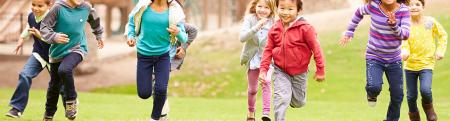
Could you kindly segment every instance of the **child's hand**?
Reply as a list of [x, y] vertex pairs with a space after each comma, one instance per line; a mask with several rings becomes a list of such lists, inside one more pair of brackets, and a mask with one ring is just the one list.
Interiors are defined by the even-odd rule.
[[177, 48], [176, 52], [177, 50], [176, 55], [175, 57], [179, 59], [186, 57], [185, 56], [185, 52], [184, 48], [180, 47], [177, 47]]
[[353, 39], [351, 38], [353, 37], [349, 37], [344, 35], [340, 40], [339, 43], [339, 45], [344, 46]]
[[266, 73], [260, 72], [258, 80], [262, 88], [264, 88], [264, 87], [266, 84]]
[[18, 42], [15, 49], [14, 48], [14, 52], [17, 56], [18, 54], [19, 53], [23, 46], [23, 44], [24, 38], [20, 37], [22, 38], [19, 38]]
[[439, 53], [436, 53], [436, 60], [440, 60], [444, 58], [444, 55]]
[[324, 82], [325, 80], [325, 76], [324, 75], [318, 76], [320, 75], [315, 75], [314, 78], [317, 82]]
[[133, 39], [128, 39], [127, 43], [129, 46], [130, 47], [134, 47], [136, 45], [136, 41]]
[[402, 60], [405, 61], [408, 59], [410, 54], [408, 53], [402, 53], [401, 56]]
[[55, 41], [56, 43], [63, 44], [70, 42], [69, 41], [68, 35], [60, 33], [57, 33]]
[[178, 30], [177, 26], [173, 25], [170, 25], [168, 29], [167, 27], [167, 30], [170, 34], [174, 36], [178, 34], [179, 32], [179, 28]]
[[100, 49], [102, 49], [104, 46], [104, 41], [101, 39], [97, 41], [98, 47]]
[[256, 25], [256, 26], [258, 29], [258, 30], [262, 28], [268, 21], [268, 19], [266, 18], [261, 18]]
[[37, 37], [37, 38], [41, 38], [41, 35], [39, 30], [33, 27], [32, 28], [28, 28], [30, 29], [28, 30], [30, 34], [31, 34]]
[[388, 17], [388, 21], [387, 21], [390, 26], [395, 26], [396, 25], [396, 21], [395, 14], [393, 12], [389, 12], [387, 13]]

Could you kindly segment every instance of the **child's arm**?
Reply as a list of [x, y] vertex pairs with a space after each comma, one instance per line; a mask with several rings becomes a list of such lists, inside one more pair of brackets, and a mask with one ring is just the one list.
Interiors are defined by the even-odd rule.
[[401, 47], [402, 45], [401, 50], [401, 56], [403, 61], [405, 61], [409, 58], [410, 52], [410, 46], [408, 41], [403, 41]]
[[410, 25], [411, 21], [409, 9], [405, 8], [402, 8], [400, 11], [401, 15], [402, 13], [399, 23], [395, 23], [393, 24], [395, 25], [391, 26], [393, 30], [395, 35], [401, 40], [407, 40], [409, 38], [410, 30]]
[[90, 24], [92, 31], [92, 32], [95, 36], [97, 41], [103, 40], [103, 36], [102, 35], [104, 31], [102, 25], [101, 27], [100, 18], [96, 12], [96, 11], [92, 6], [88, 4], [88, 6], [90, 9], [90, 11], [87, 22]]
[[354, 32], [360, 22], [364, 17], [364, 15], [368, 15], [370, 14], [368, 8], [370, 6], [370, 2], [369, 4], [367, 4], [358, 8], [357, 9], [349, 24], [347, 28], [347, 31], [345, 32], [345, 36], [349, 37], [353, 37], [354, 36]]
[[57, 4], [50, 9], [46, 17], [41, 21], [40, 30], [43, 40], [44, 41], [50, 44], [61, 43], [59, 44], [66, 43], [70, 40], [69, 39], [67, 35], [62, 33], [58, 33], [54, 32], [54, 28], [57, 22], [57, 20], [58, 12], [61, 6]]
[[188, 36], [186, 32], [185, 27], [183, 22], [181, 22], [177, 24], [177, 27], [179, 31], [177, 35], [176, 36], [179, 41], [181, 41], [181, 43], [186, 43], [188, 40]]
[[268, 38], [267, 43], [264, 49], [260, 66], [260, 74], [259, 78], [261, 79], [265, 79], [267, 72], [269, 69], [269, 65], [271, 64], [272, 58], [272, 51], [274, 48], [275, 47], [274, 38], [272, 34], [269, 33], [274, 30], [271, 30], [273, 29], [269, 30]]
[[433, 35], [437, 38], [437, 42], [436, 59], [438, 60], [442, 59], [444, 56], [446, 51], [447, 43], [448, 36], [445, 30], [441, 24], [439, 23], [434, 19], [433, 20], [434, 25], [432, 29]]
[[27, 31], [31, 28], [30, 27], [28, 24], [26, 27], [22, 32], [20, 36], [17, 44], [15, 50], [14, 48], [14, 52], [16, 55], [19, 54], [20, 51], [23, 46], [24, 40], [29, 38], [30, 37], [30, 33]]
[[194, 41], [197, 36], [198, 32], [198, 28], [193, 25], [186, 23], [185, 22], [185, 27], [188, 38], [188, 41], [184, 44], [182, 44], [182, 47], [185, 49], [187, 49], [190, 44]]
[[347, 30], [344, 34], [340, 40], [339, 44], [344, 46], [345, 45], [349, 42], [350, 42], [354, 35], [354, 32], [356, 29], [361, 20], [363, 19], [364, 15], [368, 15], [370, 14], [368, 9], [371, 3], [368, 3], [358, 8], [355, 13], [348, 25]]
[[252, 26], [251, 20], [254, 19], [254, 16], [252, 16], [248, 15], [247, 17], [246, 15], [243, 21], [242, 26], [240, 33], [240, 38], [239, 38], [241, 42], [245, 42], [252, 39], [258, 30], [268, 21], [267, 19], [263, 19], [259, 21], [258, 22], [256, 25]]
[[320, 44], [317, 38], [317, 34], [315, 30], [311, 25], [309, 28], [305, 29], [304, 33], [303, 34], [309, 48], [310, 48], [314, 55], [314, 59], [316, 63], [316, 70], [315, 77], [317, 80], [318, 81], [323, 81], [325, 77], [325, 71], [324, 66], [325, 68], [325, 62]]

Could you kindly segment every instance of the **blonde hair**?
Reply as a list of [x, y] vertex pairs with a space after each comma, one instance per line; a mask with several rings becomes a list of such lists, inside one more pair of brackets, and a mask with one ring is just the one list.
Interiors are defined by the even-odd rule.
[[[269, 15], [270, 18], [274, 18], [276, 14], [275, 13], [276, 9], [276, 5], [275, 0], [262, 0], [266, 2], [264, 3], [267, 3], [267, 5], [271, 11], [271, 13]], [[246, 11], [248, 11], [245, 13], [250, 14], [256, 14], [256, 6], [259, 1], [262, 1], [260, 0], [252, 0], [248, 6]]]

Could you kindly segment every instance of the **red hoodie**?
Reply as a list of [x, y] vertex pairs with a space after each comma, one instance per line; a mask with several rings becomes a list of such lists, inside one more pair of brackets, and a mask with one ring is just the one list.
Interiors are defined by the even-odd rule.
[[268, 69], [272, 59], [273, 59], [275, 65], [281, 69], [286, 73], [292, 76], [300, 74], [306, 72], [308, 69], [308, 65], [310, 62], [310, 58], [314, 52], [314, 58], [316, 62], [316, 69], [317, 67], [316, 76], [324, 76], [324, 60], [321, 48], [319, 42], [317, 38], [317, 34], [315, 30], [312, 25], [308, 24], [302, 17], [291, 26], [285, 32], [281, 20], [277, 21], [273, 27], [269, 30], [268, 37], [268, 41], [263, 54], [261, 65], [261, 72], [266, 73]]

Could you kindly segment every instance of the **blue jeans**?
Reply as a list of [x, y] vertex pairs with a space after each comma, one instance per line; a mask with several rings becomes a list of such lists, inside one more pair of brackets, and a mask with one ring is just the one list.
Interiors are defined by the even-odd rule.
[[368, 59], [367, 61], [366, 59], [366, 74], [367, 82], [366, 87], [367, 95], [371, 97], [377, 97], [380, 93], [382, 88], [383, 80], [383, 73], [385, 73], [387, 80], [389, 84], [390, 97], [390, 101], [387, 113], [387, 117], [385, 121], [398, 121], [400, 116], [400, 110], [404, 94], [403, 93], [403, 77], [402, 62], [400, 61], [395, 62], [386, 64], [376, 60], [372, 60]]
[[422, 101], [428, 104], [432, 102], [432, 93], [431, 89], [432, 83], [432, 73], [433, 73], [431, 69], [423, 69], [425, 70], [415, 71], [405, 70], [406, 79], [407, 91], [407, 99], [409, 108], [409, 112], [418, 112], [417, 104], [418, 92], [417, 87], [418, 89], [418, 81], [419, 79], [420, 87], [420, 92], [422, 97]]
[[11, 99], [10, 104], [12, 107], [22, 112], [24, 112], [25, 109], [27, 105], [29, 96], [29, 91], [31, 87], [32, 81], [32, 79], [36, 77], [43, 69], [40, 62], [33, 56], [30, 56], [27, 62], [24, 66], [22, 70], [19, 75], [19, 81], [15, 91]]
[[[77, 93], [75, 89], [73, 73], [73, 69], [82, 61], [82, 56], [77, 53], [73, 52], [68, 55], [64, 57], [62, 61], [57, 63], [51, 63], [51, 78], [47, 92], [46, 113], [47, 116], [53, 116], [57, 109], [58, 95], [58, 93], [62, 90], [64, 91], [63, 102], [65, 101], [69, 101], [76, 100], [77, 98]], [[60, 87], [64, 86], [64, 88]]]
[[[136, 56], [138, 57], [137, 64], [137, 86], [138, 96], [143, 99], [149, 98], [152, 94], [153, 86], [154, 88], [154, 96], [153, 107], [152, 111], [151, 118], [157, 120], [160, 118], [162, 109], [166, 100], [167, 94], [167, 90], [170, 72], [170, 61], [169, 52], [164, 54], [155, 56], [147, 56], [139, 54]], [[154, 70], [155, 78], [154, 87], [153, 85], [152, 76]]]

